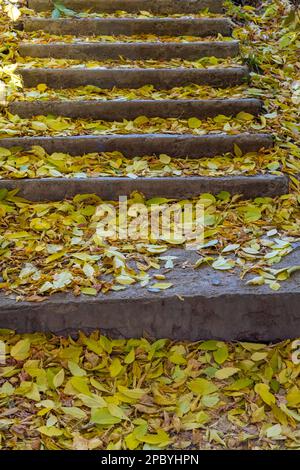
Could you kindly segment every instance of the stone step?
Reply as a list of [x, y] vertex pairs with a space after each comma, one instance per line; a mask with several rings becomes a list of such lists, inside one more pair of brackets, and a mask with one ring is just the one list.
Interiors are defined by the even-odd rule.
[[155, 155], [166, 154], [172, 157], [183, 158], [187, 157], [192, 158], [211, 157], [229, 152], [234, 152], [234, 145], [237, 145], [243, 153], [258, 151], [263, 148], [271, 148], [273, 145], [273, 139], [271, 135], [267, 134], [244, 134], [230, 135], [221, 133], [219, 134], [200, 135], [162, 134], [99, 135], [83, 135], [64, 137], [26, 137], [4, 138], [0, 139], [0, 146], [5, 148], [20, 147], [27, 150], [36, 145], [43, 147], [47, 153], [61, 152], [76, 156], [91, 153], [95, 153], [119, 151], [125, 156], [129, 158], [147, 155]]
[[227, 18], [171, 18], [123, 18], [60, 18], [56, 19], [37, 17], [24, 17], [23, 22], [25, 32], [32, 32], [40, 30], [53, 35], [68, 35], [81, 36], [106, 35], [110, 36], [123, 35], [128, 36], [150, 34], [161, 36], [196, 36], [200, 37], [211, 36], [216, 36], [221, 33], [224, 37], [231, 36], [233, 27], [234, 26], [231, 20]]
[[239, 52], [239, 41], [201, 41], [199, 42], [167, 42], [163, 43], [155, 42], [135, 42], [131, 43], [121, 42], [87, 42], [65, 43], [50, 43], [46, 44], [28, 43], [21, 43], [19, 47], [19, 54], [23, 57], [53, 58], [60, 59], [69, 59], [86, 61], [93, 60], [117, 60], [121, 57], [133, 60], [157, 60], [162, 61], [177, 58], [188, 60], [197, 60], [203, 57], [211, 57], [224, 58], [237, 56]]
[[[138, 13], [141, 11], [149, 11], [155, 14], [161, 14], [165, 15], [177, 13], [197, 13], [206, 9], [213, 13], [223, 13], [223, 0], [151, 0], [109, 0], [64, 0], [63, 4], [65, 7], [70, 8], [76, 11], [88, 10], [94, 12], [102, 12], [111, 13], [120, 10], [126, 11], [132, 13]], [[38, 12], [48, 10], [53, 10], [53, 4], [52, 0], [28, 0], [28, 7]]]
[[243, 176], [230, 176], [214, 177], [208, 176], [196, 177], [140, 177], [136, 178], [122, 177], [55, 178], [17, 179], [0, 179], [0, 188], [13, 189], [18, 188], [20, 196], [33, 201], [40, 201], [47, 200], [56, 201], [66, 198], [71, 198], [78, 194], [96, 194], [105, 200], [117, 200], [121, 196], [129, 196], [134, 191], [142, 192], [147, 198], [155, 197], [178, 198], [184, 199], [196, 197], [202, 193], [217, 194], [222, 191], [226, 191], [232, 194], [241, 194], [244, 198], [267, 197], [275, 197], [288, 193], [288, 180], [286, 176], [266, 174], [265, 175]]
[[183, 99], [173, 100], [110, 100], [106, 101], [100, 100], [54, 100], [46, 101], [42, 100], [30, 101], [16, 101], [10, 104], [9, 111], [13, 114], [17, 114], [21, 117], [26, 118], [32, 117], [38, 115], [50, 115], [78, 118], [87, 118], [100, 119], [110, 121], [121, 121], [124, 119], [132, 120], [139, 116], [170, 118], [188, 118], [192, 117], [203, 118], [214, 117], [218, 115], [235, 116], [241, 111], [256, 115], [260, 113], [262, 109], [262, 101], [257, 99], [235, 99], [181, 100]]
[[80, 86], [93, 85], [103, 88], [139, 88], [145, 85], [153, 85], [158, 89], [170, 89], [174, 87], [193, 84], [214, 86], [223, 88], [235, 86], [243, 83], [249, 80], [249, 68], [244, 66], [222, 68], [220, 67], [197, 69], [187, 68], [150, 68], [146, 69], [138, 68], [57, 68], [23, 68], [18, 71], [23, 78], [25, 87], [35, 87], [42, 82], [49, 87], [57, 89], [68, 88], [75, 88]]
[[[167, 282], [173, 283], [173, 287], [157, 293], [137, 285], [133, 285], [122, 291], [99, 294], [95, 296], [75, 296], [71, 293], [54, 294], [41, 302], [16, 302], [12, 296], [0, 295], [0, 328], [9, 328], [18, 332], [27, 332], [45, 331], [62, 335], [77, 334], [78, 330], [88, 332], [98, 329], [104, 334], [117, 338], [148, 337], [195, 341], [216, 339], [226, 341], [273, 342], [300, 337], [300, 316], [299, 312], [300, 294], [300, 272], [296, 273], [277, 291], [272, 291], [267, 285], [253, 286], [246, 285], [246, 281], [240, 279], [238, 273], [233, 274], [215, 270], [205, 265], [197, 270], [187, 266], [193, 266], [200, 257], [196, 252], [178, 248], [164, 252], [163, 256], [176, 256], [173, 269], [167, 273]], [[286, 267], [300, 264], [300, 250], [288, 256], [278, 266]]]

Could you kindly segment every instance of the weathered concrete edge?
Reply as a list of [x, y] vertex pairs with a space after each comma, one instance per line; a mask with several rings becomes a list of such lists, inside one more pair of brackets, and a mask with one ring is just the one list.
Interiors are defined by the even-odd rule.
[[25, 87], [34, 87], [41, 83], [45, 83], [48, 86], [56, 89], [67, 88], [75, 88], [79, 86], [90, 85], [95, 85], [101, 88], [138, 88], [142, 86], [152, 84], [158, 89], [169, 89], [174, 87], [192, 84], [205, 85], [209, 85], [222, 88], [238, 85], [249, 80], [249, 70], [247, 66], [199, 69], [185, 68], [154, 69], [124, 68], [87, 68], [83, 69], [69, 68], [19, 68], [18, 73], [22, 76]]
[[105, 200], [116, 200], [121, 196], [129, 195], [134, 191], [142, 192], [147, 198], [158, 196], [173, 198], [189, 198], [196, 197], [202, 193], [210, 193], [217, 194], [222, 191], [227, 191], [233, 194], [241, 194], [244, 198], [263, 197], [274, 197], [288, 193], [288, 178], [283, 175], [276, 175], [266, 174], [266, 175], [210, 177], [160, 177], [156, 178], [146, 177], [133, 178], [121, 177], [77, 178], [48, 178], [26, 179], [0, 179], [0, 188], [13, 189], [18, 188], [20, 196], [33, 201], [43, 201], [47, 200], [56, 201], [73, 197], [77, 194], [93, 193], [98, 195]]
[[[137, 13], [141, 10], [149, 10], [153, 13], [160, 13], [164, 14], [173, 13], [194, 13], [207, 8], [214, 13], [221, 13], [224, 11], [223, 4], [223, 0], [186, 0], [183, 2], [180, 0], [164, 0], [164, 2], [157, 0], [152, 0], [151, 2], [143, 0], [114, 0], [113, 4], [105, 0], [89, 0], [88, 8], [92, 11], [112, 12], [118, 10], [123, 10], [129, 12]], [[28, 0], [28, 7], [36, 11], [52, 10], [53, 7], [52, 0]], [[77, 11], [87, 9], [86, 0], [64, 0], [64, 5]]]
[[37, 17], [24, 17], [23, 20], [24, 31], [29, 32], [40, 30], [58, 35], [69, 34], [78, 36], [97, 35], [121, 35], [154, 34], [161, 35], [181, 36], [185, 35], [202, 37], [209, 36], [215, 36], [220, 33], [224, 36], [231, 36], [234, 25], [230, 18], [225, 18], [165, 18], [98, 18], [60, 18], [56, 19]]
[[153, 294], [138, 287], [142, 294], [138, 297], [133, 297], [131, 291], [121, 297], [109, 294], [93, 298], [87, 296], [76, 298], [71, 294], [54, 295], [42, 303], [19, 302], [0, 295], [0, 328], [9, 328], [22, 332], [50, 331], [57, 334], [76, 334], [79, 330], [87, 332], [97, 329], [113, 337], [140, 337], [146, 335], [155, 338], [165, 338], [193, 341], [211, 339], [230, 341], [240, 340], [249, 341], [272, 342], [300, 336], [300, 288], [285, 287], [283, 291], [274, 292], [252, 286], [252, 293], [246, 288], [238, 287], [234, 293], [223, 287], [216, 293], [209, 293], [209, 287], [205, 284], [206, 292], [192, 293], [179, 298], [175, 288], [172, 293]]
[[156, 42], [131, 42], [133, 43], [119, 42], [110, 43], [92, 42], [61, 43], [54, 42], [47, 44], [28, 43], [24, 42], [19, 45], [19, 54], [23, 57], [51, 58], [80, 60], [117, 60], [121, 57], [134, 60], [148, 59], [159, 60], [166, 60], [174, 58], [182, 58], [186, 60], [196, 60], [202, 57], [208, 57], [213, 56], [219, 58], [236, 57], [239, 52], [239, 41], [223, 41], [177, 42], [168, 42], [162, 43]]
[[234, 144], [238, 145], [243, 153], [259, 151], [262, 148], [272, 148], [274, 144], [273, 136], [269, 134], [253, 134], [247, 133], [232, 135], [222, 133], [205, 135], [155, 134], [105, 135], [101, 136], [93, 135], [83, 135], [64, 137], [20, 137], [0, 139], [0, 146], [8, 148], [16, 147], [20, 147], [26, 150], [35, 145], [42, 146], [48, 153], [61, 152], [68, 153], [72, 155], [81, 155], [95, 152], [99, 153], [106, 152], [120, 151], [127, 157], [132, 157], [148, 155], [159, 155], [163, 153], [167, 154], [172, 157], [182, 157], [195, 158], [215, 156], [234, 151]]
[[240, 98], [242, 99], [180, 100], [129, 100], [125, 101], [115, 100], [52, 100], [18, 101], [12, 102], [9, 106], [10, 113], [17, 114], [21, 117], [30, 117], [38, 115], [46, 115], [50, 114], [58, 116], [89, 118], [96, 118], [111, 121], [121, 121], [124, 119], [134, 119], [139, 116], [144, 115], [148, 117], [161, 117], [186, 118], [193, 117], [204, 118], [216, 116], [220, 114], [233, 116], [242, 111], [257, 115], [261, 112], [263, 105], [262, 100], [251, 98]]

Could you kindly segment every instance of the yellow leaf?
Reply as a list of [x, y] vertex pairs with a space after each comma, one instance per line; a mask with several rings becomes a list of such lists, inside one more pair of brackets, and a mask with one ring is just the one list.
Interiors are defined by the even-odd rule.
[[87, 395], [83, 394], [79, 394], [78, 397], [83, 403], [86, 406], [90, 408], [98, 408], [107, 407], [107, 404], [105, 400], [100, 396], [95, 394]]
[[72, 361], [68, 361], [68, 367], [70, 371], [73, 376], [82, 377], [86, 375], [87, 375], [86, 371], [83, 369], [76, 363]]
[[110, 366], [109, 367], [110, 374], [113, 378], [120, 374], [121, 370], [122, 372], [123, 367], [119, 359], [118, 358], [114, 358]]
[[168, 164], [167, 165], [171, 162], [171, 158], [167, 155], [163, 154], [162, 153], [159, 157], [160, 162], [164, 164]]
[[129, 450], [135, 450], [139, 445], [139, 441], [134, 437], [134, 433], [130, 433], [125, 437], [125, 441], [126, 445]]
[[17, 342], [11, 349], [10, 353], [12, 357], [18, 361], [20, 361], [25, 359], [29, 356], [31, 341], [27, 338]]
[[287, 399], [287, 403], [289, 407], [297, 407], [300, 403], [300, 391], [298, 387], [296, 386], [295, 386], [291, 388], [287, 394], [286, 399]]
[[51, 224], [45, 220], [40, 218], [33, 218], [30, 223], [30, 227], [31, 229], [40, 231], [47, 230], [51, 227]]
[[263, 383], [259, 383], [255, 385], [255, 391], [261, 398], [264, 402], [270, 406], [273, 404], [275, 404], [276, 400], [274, 395], [270, 393], [269, 388], [269, 386]]
[[121, 393], [127, 397], [136, 400], [140, 400], [146, 393], [147, 392], [143, 389], [136, 388], [134, 389], [128, 389], [127, 387], [120, 385], [118, 385], [118, 389], [120, 393]]
[[236, 119], [238, 120], [247, 121], [251, 121], [255, 118], [254, 117], [252, 114], [244, 112], [243, 110], [242, 112], [241, 112], [236, 115]]
[[54, 426], [42, 426], [38, 428], [38, 430], [39, 432], [49, 437], [58, 437], [62, 435], [63, 433], [63, 431], [62, 430], [57, 428]]
[[85, 295], [96, 296], [97, 294], [97, 290], [95, 288], [89, 287], [90, 288], [86, 287], [81, 287], [81, 293]]
[[6, 157], [11, 155], [11, 151], [10, 150], [3, 147], [0, 147], [0, 157]]
[[156, 289], [165, 290], [173, 286], [173, 283], [156, 283], [152, 285], [151, 288]]
[[81, 420], [86, 418], [86, 414], [84, 411], [77, 407], [61, 407], [61, 409], [64, 413], [73, 417], [73, 418]]
[[164, 430], [160, 429], [158, 429], [156, 434], [146, 434], [138, 439], [142, 442], [152, 445], [158, 445], [159, 447], [163, 447], [168, 445], [170, 443], [170, 439], [168, 435]]
[[64, 370], [65, 369], [61, 369], [53, 378], [53, 384], [55, 388], [57, 388], [61, 386], [63, 384], [65, 375]]
[[228, 378], [240, 371], [240, 369], [239, 368], [231, 367], [226, 367], [224, 368], [219, 370], [215, 373], [215, 377], [218, 379], [223, 380]]
[[188, 119], [188, 124], [189, 128], [194, 129], [201, 127], [202, 121], [195, 117]]
[[43, 92], [45, 92], [47, 89], [47, 85], [44, 83], [40, 83], [42, 84], [38, 84], [37, 87], [38, 91]]
[[201, 378], [196, 378], [198, 379], [193, 380], [188, 383], [188, 386], [193, 393], [200, 396], [207, 395], [213, 393], [218, 390], [217, 386], [216, 386], [211, 382], [205, 379]]

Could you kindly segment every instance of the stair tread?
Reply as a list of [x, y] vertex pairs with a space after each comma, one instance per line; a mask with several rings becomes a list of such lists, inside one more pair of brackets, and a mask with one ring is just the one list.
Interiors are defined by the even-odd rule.
[[28, 150], [34, 145], [42, 146], [49, 153], [60, 151], [73, 155], [77, 155], [95, 152], [102, 152], [121, 151], [125, 156], [132, 157], [143, 155], [159, 154], [164, 153], [174, 157], [181, 157], [196, 158], [213, 156], [228, 152], [233, 152], [235, 143], [241, 149], [243, 153], [260, 150], [262, 148], [272, 148], [274, 143], [272, 135], [260, 133], [250, 133], [234, 134], [218, 133], [201, 135], [181, 134], [144, 134], [121, 134], [99, 135], [77, 135], [64, 137], [52, 136], [42, 137], [38, 136], [7, 138], [0, 138], [0, 146], [6, 148], [19, 146]]
[[51, 42], [46, 44], [33, 42], [24, 42], [19, 45], [19, 54], [23, 57], [56, 58], [62, 59], [87, 60], [116, 60], [122, 57], [133, 60], [152, 59], [161, 61], [171, 59], [181, 58], [185, 60], [197, 60], [204, 57], [211, 57], [224, 58], [237, 56], [239, 52], [239, 41], [232, 40], [230, 41], [209, 41], [187, 42], [145, 42], [141, 41], [131, 42], [95, 42], [79, 41], [70, 43], [66, 42]]
[[57, 201], [80, 194], [92, 193], [98, 195], [105, 200], [117, 200], [120, 196], [129, 195], [134, 191], [142, 192], [145, 197], [189, 198], [196, 197], [202, 193], [218, 194], [222, 191], [227, 191], [233, 194], [240, 194], [247, 198], [256, 197], [275, 197], [286, 193], [288, 189], [288, 178], [284, 175], [260, 174], [251, 176], [225, 176], [215, 177], [207, 176], [175, 177], [140, 177], [136, 178], [122, 177], [113, 177], [60, 178], [8, 179], [0, 179], [0, 188], [13, 189], [18, 187], [20, 196], [33, 201], [53, 200]]
[[54, 88], [75, 88], [79, 86], [90, 85], [95, 85], [104, 88], [139, 88], [144, 85], [148, 85], [152, 84], [159, 88], [164, 89], [189, 84], [212, 85], [217, 87], [224, 88], [241, 84], [249, 78], [249, 69], [245, 66], [234, 66], [232, 67], [215, 67], [199, 69], [187, 68], [161, 68], [157, 69], [149, 68], [145, 69], [141, 68], [103, 68], [99, 67], [89, 68], [57, 68], [53, 69], [44, 67], [26, 68], [28, 67], [20, 68], [20, 73], [22, 76], [26, 87], [31, 87], [43, 83]]
[[[177, 248], [166, 251], [163, 256], [175, 256], [174, 267], [167, 275], [167, 282], [174, 284], [171, 288], [157, 292], [151, 292], [137, 284], [118, 292], [100, 293], [94, 297], [81, 295], [76, 297], [71, 293], [54, 294], [42, 302], [15, 301], [14, 297], [0, 294], [0, 323], [7, 328], [21, 332], [46, 331], [64, 335], [76, 333], [80, 330], [90, 331], [101, 328], [102, 333], [116, 337], [143, 337], [146, 333], [149, 337], [196, 341], [200, 339], [240, 340], [254, 342], [271, 342], [295, 337], [300, 327], [299, 311], [300, 293], [300, 273], [295, 273], [286, 283], [282, 283], [280, 291], [273, 291], [266, 285], [253, 287], [245, 284], [249, 277], [241, 281], [238, 272], [231, 274], [228, 282], [228, 272], [216, 271], [203, 264], [200, 271], [186, 266], [193, 266], [199, 258], [197, 252]], [[300, 264], [300, 250], [285, 257], [279, 266], [286, 267]]]
[[[197, 11], [207, 9], [212, 12], [218, 13], [223, 12], [223, 0], [185, 0], [184, 2], [181, 0], [164, 0], [163, 2], [159, 0], [152, 0], [150, 3], [149, 0], [114, 0], [110, 2], [106, 0], [89, 0], [88, 6], [86, 0], [64, 0], [64, 5], [68, 8], [72, 8], [76, 11], [80, 11], [84, 10], [110, 12], [118, 10], [123, 10], [133, 12], [138, 12], [142, 10], [158, 13], [184, 13]], [[28, 0], [28, 7], [36, 11], [53, 10], [53, 5], [52, 0]]]
[[162, 36], [174, 35], [175, 36], [198, 36], [199, 38], [221, 34], [224, 36], [231, 36], [233, 26], [233, 22], [228, 18], [223, 17], [215, 18], [206, 17], [198, 18], [128, 18], [60, 18], [56, 19], [48, 18], [26, 17], [23, 19], [24, 31], [29, 32], [40, 30], [53, 35], [63, 35], [70, 34], [75, 36], [86, 35], [125, 35], [129, 36], [139, 34], [156, 34]]
[[222, 99], [189, 99], [185, 100], [181, 99], [143, 100], [95, 100], [55, 100], [15, 101], [10, 104], [9, 109], [12, 114], [17, 114], [22, 117], [28, 117], [36, 115], [45, 115], [50, 114], [58, 116], [90, 118], [94, 118], [112, 121], [119, 121], [125, 119], [134, 119], [139, 116], [144, 115], [148, 117], [175, 117], [182, 118], [195, 117], [204, 118], [216, 116], [220, 114], [227, 115], [235, 115], [242, 111], [247, 112], [253, 115], [257, 115], [262, 110], [262, 101], [254, 98], [226, 98]]

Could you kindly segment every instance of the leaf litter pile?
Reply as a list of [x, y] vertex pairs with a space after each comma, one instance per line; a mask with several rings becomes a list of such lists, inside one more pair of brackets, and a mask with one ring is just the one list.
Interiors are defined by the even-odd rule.
[[111, 340], [97, 332], [88, 337], [81, 333], [77, 340], [39, 334], [20, 336], [9, 330], [0, 330], [0, 337], [6, 344], [7, 360], [0, 373], [0, 397], [2, 408], [0, 412], [0, 432], [2, 449], [73, 449], [82, 450], [105, 449], [145, 449], [150, 450], [167, 448], [180, 449], [279, 449], [283, 448], [300, 449], [300, 390], [298, 386], [300, 367], [291, 361], [296, 344], [287, 342], [273, 346], [249, 343], [229, 344], [216, 341], [193, 343], [174, 343], [164, 340], [152, 342], [145, 339]]
[[[0, 330], [0, 339], [6, 343], [6, 364], [0, 368], [0, 444], [3, 449], [199, 449], [222, 448], [275, 449], [300, 447], [300, 413], [299, 365], [292, 361], [293, 343], [287, 342], [272, 346], [246, 343], [230, 344], [214, 341], [183, 343], [160, 340], [153, 342], [147, 339], [111, 340], [95, 331], [89, 338], [80, 332], [78, 339], [42, 335], [19, 335], [9, 330]], [[0, 148], [0, 178], [10, 178], [120, 176], [175, 176], [206, 175], [213, 176], [262, 173], [289, 174], [291, 186], [290, 193], [278, 198], [261, 198], [245, 201], [224, 191], [216, 196], [205, 194], [191, 202], [201, 201], [205, 208], [205, 241], [197, 251], [197, 260], [190, 268], [200, 270], [205, 265], [230, 273], [236, 268], [249, 285], [267, 285], [276, 291], [300, 266], [275, 265], [299, 247], [299, 162], [300, 44], [299, 19], [285, 1], [265, 0], [261, 8], [229, 6], [229, 11], [239, 26], [233, 35], [242, 42], [242, 57], [237, 62], [246, 62], [253, 70], [251, 84], [224, 90], [194, 85], [160, 91], [149, 85], [136, 90], [101, 90], [95, 87], [82, 87], [75, 90], [49, 90], [43, 83], [32, 89], [24, 89], [15, 69], [27, 62], [17, 54], [19, 40], [36, 41], [35, 33], [14, 31], [6, 16], [19, 19], [18, 3], [1, 0], [0, 79], [6, 83], [8, 102], [18, 99], [133, 99], [259, 97], [265, 101], [266, 113], [258, 118], [245, 114], [231, 118], [220, 116], [207, 120], [146, 119], [143, 115], [136, 120], [111, 123], [40, 116], [28, 120], [11, 115], [3, 105], [0, 116], [1, 137], [21, 135], [73, 135], [79, 133], [99, 134], [141, 132], [194, 133], [225, 132], [235, 134], [247, 129], [274, 133], [276, 137], [275, 149], [243, 155], [237, 146], [234, 153], [200, 160], [176, 159], [167, 155], [137, 157], [129, 160], [118, 152], [75, 157], [61, 153], [49, 155], [39, 146], [29, 150]], [[96, 209], [101, 201], [94, 195], [79, 195], [68, 201], [35, 203], [20, 198], [16, 191], [0, 190], [0, 289], [18, 300], [42, 301], [52, 293], [64, 291], [93, 296], [133, 285], [155, 292], [175, 287], [168, 280], [168, 274], [177, 263], [176, 256], [168, 256], [169, 248], [181, 248], [171, 239], [147, 239], [148, 233], [142, 233], [139, 240], [122, 242], [116, 239], [102, 240], [95, 231]], [[195, 62], [171, 61], [167, 65], [199, 67], [232, 65], [236, 60], [203, 59]], [[129, 202], [160, 206], [166, 210], [173, 201], [160, 198], [145, 200], [142, 194], [134, 193]], [[79, 66], [73, 61], [31, 59], [30, 66]], [[134, 15], [118, 11], [115, 16], [152, 17], [147, 11]], [[47, 44], [54, 38], [43, 33], [38, 40]], [[101, 37], [103, 41], [116, 41], [121, 38]], [[79, 16], [101, 16], [88, 13], [75, 14]], [[141, 66], [160, 66], [152, 61]], [[117, 66], [128, 66], [121, 59]], [[21, 8], [22, 14], [31, 13], [25, 8]], [[142, 40], [157, 40], [143, 35]]]
[[[108, 238], [100, 237], [96, 228], [100, 218], [96, 209], [102, 201], [96, 195], [78, 195], [69, 201], [37, 203], [29, 202], [17, 196], [16, 191], [0, 190], [0, 214], [2, 218], [1, 245], [1, 268], [2, 274], [0, 288], [13, 293], [20, 299], [42, 301], [48, 294], [71, 289], [75, 295], [83, 294], [95, 295], [99, 292], [124, 289], [134, 283], [151, 290], [175, 287], [167, 280], [167, 276], [160, 274], [160, 269], [165, 267], [168, 256], [167, 250], [182, 244], [179, 238], [174, 239], [172, 226], [169, 238], [162, 232], [154, 239], [146, 226], [139, 231], [137, 239], [123, 240], [117, 236]], [[198, 269], [207, 264], [220, 271], [231, 271], [236, 267], [241, 271], [242, 277], [253, 274], [247, 282], [251, 285], [268, 284], [273, 291], [280, 289], [280, 282], [289, 278], [300, 266], [277, 268], [273, 266], [299, 246], [299, 211], [297, 207], [297, 198], [293, 193], [274, 200], [270, 198], [257, 198], [254, 202], [243, 201], [237, 196], [232, 197], [226, 192], [222, 192], [216, 197], [210, 194], [203, 194], [192, 202], [204, 206], [205, 240], [198, 248], [199, 257], [192, 269]], [[132, 204], [144, 204], [149, 211], [155, 206], [165, 212], [174, 201], [157, 197], [146, 201], [140, 193], [134, 193], [128, 201], [129, 212]], [[117, 202], [111, 202], [117, 210], [117, 220], [120, 224]], [[175, 266], [172, 262], [167, 264], [167, 273]], [[156, 283], [157, 278], [167, 282]]]

